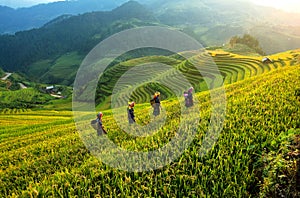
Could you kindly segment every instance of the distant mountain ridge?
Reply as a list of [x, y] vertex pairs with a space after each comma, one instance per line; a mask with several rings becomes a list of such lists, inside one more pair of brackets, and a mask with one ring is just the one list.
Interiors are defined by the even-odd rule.
[[256, 37], [267, 54], [271, 54], [298, 48], [300, 45], [300, 14], [293, 13], [289, 13], [269, 7], [259, 6], [249, 2], [237, 0], [156, 0], [149, 6], [161, 23], [175, 27], [181, 28], [184, 32], [195, 38], [205, 46], [220, 46], [229, 42], [230, 38], [236, 35], [250, 34]]
[[[214, 24], [212, 25], [221, 24], [243, 23], [250, 24], [254, 21], [263, 21], [271, 24], [275, 24], [279, 25], [283, 24], [288, 25], [295, 25], [300, 26], [300, 14], [293, 14], [267, 7], [259, 6], [246, 2], [235, 0], [226, 1], [222, 0], [136, 0], [140, 3], [147, 6], [160, 20], [163, 23], [171, 25], [194, 24]], [[15, 9], [4, 6], [0, 6], [0, 34], [12, 34], [18, 31], [22, 31], [40, 27], [59, 16], [64, 15], [76, 15], [96, 11], [109, 11], [129, 1], [130, 0], [70, 0], [45, 4], [41, 4], [27, 8], [23, 8]]]
[[126, 0], [75, 0], [69, 1], [62, 1], [51, 3], [45, 4], [41, 4], [27, 8], [23, 8], [15, 9], [4, 6], [0, 6], [0, 34], [7, 33], [11, 34], [15, 32], [20, 31], [27, 30], [40, 27], [51, 20], [55, 18], [65, 14], [72, 15], [82, 14], [87, 12], [98, 11], [108, 11], [113, 9], [128, 1]]

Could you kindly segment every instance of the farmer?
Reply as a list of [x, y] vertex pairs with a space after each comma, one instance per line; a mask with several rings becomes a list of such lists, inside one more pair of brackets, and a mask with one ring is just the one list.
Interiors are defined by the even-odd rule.
[[154, 95], [152, 100], [154, 101], [152, 106], [153, 108], [153, 115], [156, 116], [160, 115], [161, 105], [160, 106], [160, 101], [159, 96], [160, 98], [160, 92], [156, 92]]
[[127, 111], [128, 115], [128, 119], [130, 125], [131, 124], [135, 123], [134, 108], [135, 103], [134, 102], [130, 102], [129, 101]]
[[185, 101], [185, 105], [186, 107], [190, 107], [193, 106], [193, 97], [192, 93], [194, 89], [192, 86], [187, 92], [184, 92]]
[[97, 114], [97, 118], [96, 120], [98, 125], [97, 129], [97, 133], [99, 137], [101, 135], [104, 134], [102, 133], [107, 134], [106, 130], [104, 128], [102, 121], [103, 114], [104, 113], [100, 112]]

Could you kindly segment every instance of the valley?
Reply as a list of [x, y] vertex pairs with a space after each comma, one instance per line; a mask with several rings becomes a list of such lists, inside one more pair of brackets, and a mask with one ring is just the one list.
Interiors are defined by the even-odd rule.
[[[300, 14], [257, 5], [249, 1], [229, 0], [140, 0], [134, 1], [118, 0], [114, 1], [96, 0], [69, 0], [36, 5], [32, 7], [15, 9], [0, 5], [0, 197], [227, 197], [300, 197], [300, 27]], [[152, 38], [149, 33], [154, 29], [159, 29]], [[119, 32], [125, 36], [118, 38]], [[161, 31], [165, 28], [172, 31]]]

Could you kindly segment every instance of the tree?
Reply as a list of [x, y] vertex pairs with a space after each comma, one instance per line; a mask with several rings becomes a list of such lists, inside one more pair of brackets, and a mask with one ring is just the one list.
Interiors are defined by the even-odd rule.
[[237, 36], [235, 36], [231, 38], [229, 43], [231, 47], [233, 47], [237, 44], [239, 37]]
[[260, 46], [259, 41], [254, 37], [249, 34], [244, 34], [243, 37], [241, 37], [235, 36], [230, 39], [229, 43], [231, 47], [234, 47], [237, 43], [242, 44], [247, 46], [252, 49], [254, 49], [257, 53], [261, 55], [265, 55], [265, 54], [263, 50]]

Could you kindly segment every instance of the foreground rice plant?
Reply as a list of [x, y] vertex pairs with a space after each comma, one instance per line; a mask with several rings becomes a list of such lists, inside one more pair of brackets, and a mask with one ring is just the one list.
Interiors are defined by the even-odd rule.
[[[163, 196], [180, 197], [265, 197], [275, 196], [296, 197], [300, 194], [296, 187], [296, 172], [299, 168], [299, 157], [287, 157], [289, 152], [300, 153], [296, 148], [300, 125], [299, 116], [300, 104], [299, 99], [294, 95], [296, 89], [300, 87], [300, 71], [299, 66], [281, 68], [267, 74], [226, 86], [227, 98], [227, 110], [225, 126], [216, 144], [204, 157], [199, 157], [199, 150], [210, 116], [209, 94], [205, 92], [198, 94], [197, 97], [201, 104], [201, 120], [196, 138], [182, 156], [170, 165], [157, 170], [139, 173], [131, 173], [117, 170], [109, 167], [91, 155], [81, 141], [76, 131], [71, 112], [41, 111], [20, 111], [15, 114], [5, 113], [0, 114], [0, 172], [0, 197], [95, 197], [114, 197], [118, 196], [145, 197]], [[180, 121], [176, 115], [178, 110], [177, 105], [178, 101], [163, 101], [168, 118], [165, 126], [152, 136], [143, 138], [134, 138], [120, 130], [114, 121], [110, 112], [105, 112], [104, 124], [108, 131], [108, 137], [121, 147], [125, 149], [146, 151], [163, 146], [173, 137], [176, 126]], [[143, 124], [149, 120], [148, 115], [149, 108], [146, 103], [136, 107], [137, 122]]]

